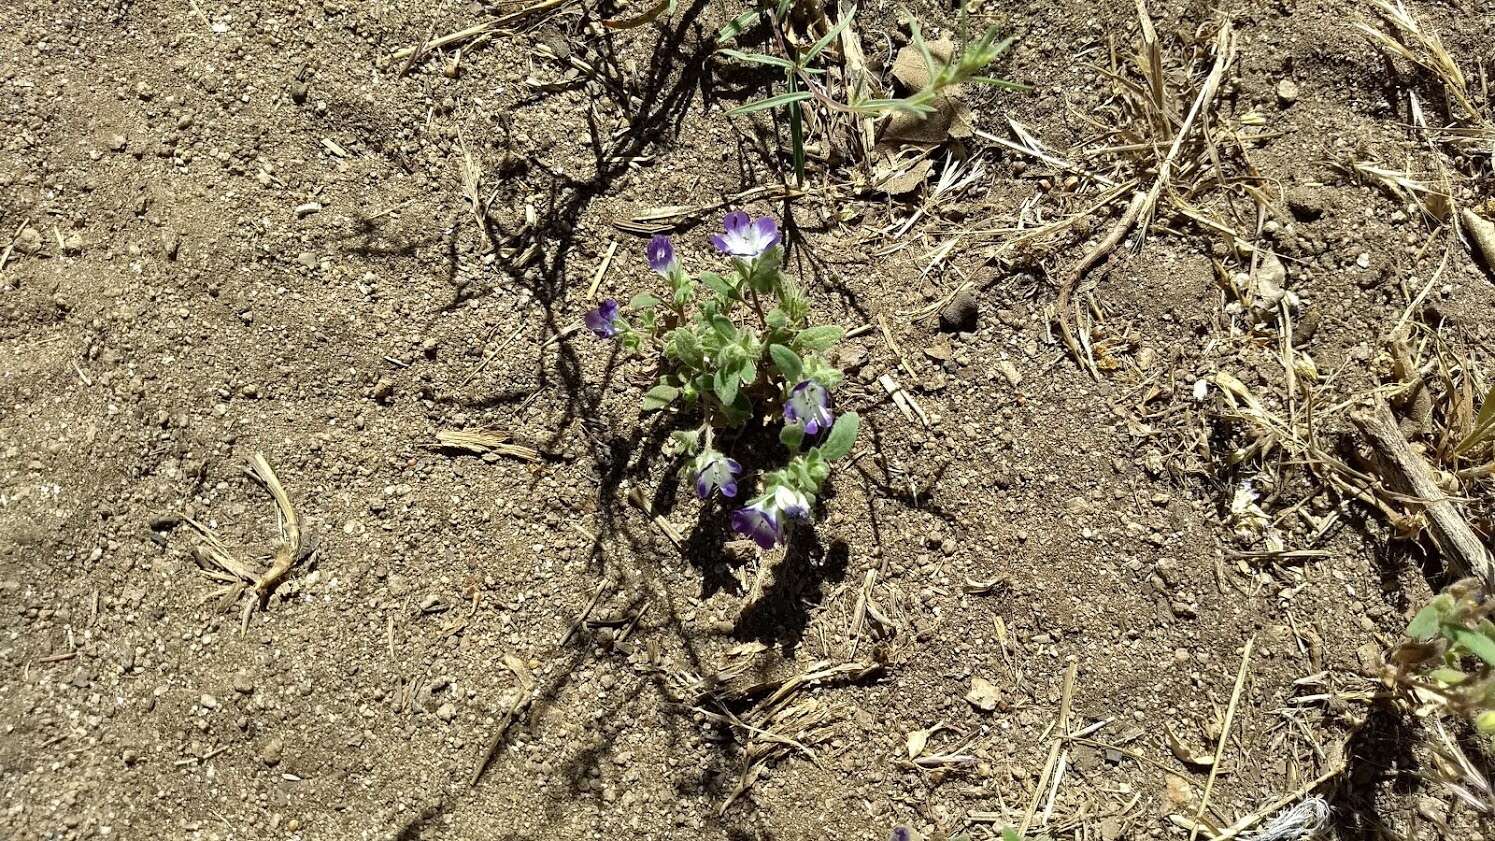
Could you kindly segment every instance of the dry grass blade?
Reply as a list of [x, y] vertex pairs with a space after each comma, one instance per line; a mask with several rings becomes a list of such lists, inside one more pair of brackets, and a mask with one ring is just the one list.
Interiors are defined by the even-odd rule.
[[436, 449], [454, 450], [476, 454], [495, 453], [531, 462], [540, 461], [540, 453], [533, 448], [512, 443], [512, 437], [505, 433], [487, 430], [438, 430]]
[[779, 185], [766, 185], [748, 189], [714, 202], [697, 205], [680, 205], [653, 208], [634, 215], [626, 220], [613, 221], [614, 228], [642, 236], [649, 236], [670, 231], [717, 210], [758, 201], [780, 201], [805, 195], [803, 191]]
[[1476, 106], [1470, 93], [1466, 77], [1435, 31], [1424, 29], [1400, 0], [1393, 4], [1384, 0], [1370, 0], [1370, 4], [1378, 14], [1385, 28], [1375, 26], [1365, 21], [1357, 21], [1354, 27], [1388, 52], [1420, 67], [1433, 75], [1462, 112], [1460, 119], [1469, 125], [1494, 131], [1489, 116]]
[[1158, 170], [1157, 177], [1149, 191], [1141, 209], [1141, 225], [1144, 231], [1150, 224], [1159, 197], [1170, 182], [1174, 167], [1178, 165], [1180, 152], [1197, 119], [1210, 108], [1226, 72], [1235, 59], [1235, 41], [1232, 26], [1228, 22], [1222, 25], [1216, 36], [1214, 66], [1184, 120]]
[[480, 22], [433, 39], [429, 38], [417, 45], [400, 48], [391, 55], [391, 61], [403, 62], [400, 76], [429, 55], [450, 46], [454, 46], [481, 38], [508, 24], [528, 16], [564, 6], [574, 0], [541, 0], [536, 3], [505, 13], [494, 19]]
[[1193, 827], [1190, 832], [1189, 841], [1193, 841], [1197, 836], [1218, 775], [1224, 750], [1230, 735], [1232, 726], [1248, 672], [1254, 645], [1254, 637], [1247, 640], [1230, 700], [1210, 767], [1210, 771], [1203, 794], [1193, 820]]
[[274, 472], [262, 454], [257, 453], [252, 457], [250, 473], [264, 485], [273, 497], [278, 509], [285, 538], [276, 549], [273, 562], [268, 570], [255, 581], [255, 590], [263, 598], [288, 571], [302, 553], [302, 538], [300, 521], [288, 495]]

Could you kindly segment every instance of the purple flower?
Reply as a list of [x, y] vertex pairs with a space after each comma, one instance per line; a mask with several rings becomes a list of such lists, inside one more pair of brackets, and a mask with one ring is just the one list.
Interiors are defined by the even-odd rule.
[[809, 516], [809, 501], [801, 492], [782, 486], [777, 486], [773, 493], [773, 504], [779, 511], [790, 519], [797, 520], [806, 520]]
[[737, 492], [737, 478], [743, 471], [739, 463], [713, 450], [707, 450], [696, 457], [694, 466], [695, 488], [698, 498], [705, 499], [709, 497], [713, 489], [719, 489], [724, 497], [735, 497]]
[[736, 211], [726, 215], [723, 221], [725, 233], [712, 235], [711, 242], [721, 252], [735, 257], [756, 258], [780, 242], [780, 233], [774, 218], [766, 216], [751, 220], [746, 212]]
[[785, 519], [803, 520], [809, 517], [809, 501], [801, 492], [782, 486], [776, 486], [773, 491], [732, 512], [730, 519], [731, 525], [734, 530], [752, 539], [763, 549], [770, 549], [784, 540]]
[[803, 422], [805, 435], [813, 436], [830, 427], [834, 419], [834, 414], [830, 408], [829, 392], [815, 380], [805, 380], [796, 385], [791, 391], [789, 397], [784, 406], [784, 414], [787, 422]]
[[585, 318], [586, 327], [600, 338], [612, 338], [620, 331], [621, 327], [618, 322], [619, 305], [615, 299], [608, 298], [602, 301], [598, 307], [586, 313]]
[[665, 235], [655, 235], [650, 241], [646, 249], [646, 255], [651, 269], [662, 275], [669, 275], [676, 267], [675, 257], [672, 241]]
[[731, 512], [730, 519], [731, 527], [737, 532], [753, 540], [762, 549], [771, 549], [783, 539], [783, 525], [779, 517], [779, 512], [766, 500], [762, 500]]

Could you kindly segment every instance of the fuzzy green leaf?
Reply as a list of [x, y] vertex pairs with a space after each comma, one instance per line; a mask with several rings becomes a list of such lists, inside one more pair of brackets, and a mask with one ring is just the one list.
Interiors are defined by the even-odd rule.
[[703, 366], [705, 361], [699, 339], [692, 330], [685, 328], [678, 328], [672, 334], [674, 347], [677, 357], [684, 363], [693, 368], [699, 368]]
[[796, 384], [800, 381], [803, 368], [803, 361], [792, 349], [780, 344], [769, 345], [769, 352], [776, 368], [787, 383]]
[[700, 281], [722, 298], [730, 298], [733, 293], [733, 289], [730, 283], [718, 274], [711, 272], [705, 272], [700, 275]]
[[642, 407], [645, 412], [660, 410], [672, 402], [679, 396], [679, 389], [671, 385], [660, 384], [650, 389], [644, 396], [642, 402]]
[[1480, 633], [1456, 626], [1445, 626], [1445, 633], [1457, 644], [1461, 646], [1490, 666], [1495, 666], [1495, 641]]
[[735, 340], [738, 334], [738, 330], [729, 317], [718, 314], [711, 317], [711, 325], [714, 330], [723, 340], [730, 341]]
[[802, 330], [793, 340], [794, 348], [800, 351], [826, 351], [836, 344], [844, 334], [844, 329], [836, 325], [819, 325]]
[[828, 460], [838, 460], [849, 455], [855, 443], [859, 427], [859, 416], [854, 412], [848, 412], [837, 418], [831, 430], [822, 444], [817, 448], [821, 456]]
[[1416, 615], [1407, 628], [1407, 635], [1419, 641], [1426, 641], [1431, 639], [1438, 631], [1440, 619], [1440, 613], [1435, 605], [1429, 604], [1421, 609]]
[[713, 391], [723, 406], [728, 406], [734, 403], [738, 395], [739, 389], [739, 372], [735, 369], [719, 369], [713, 379]]
[[803, 426], [798, 423], [790, 423], [782, 427], [779, 438], [784, 445], [792, 451], [797, 452], [802, 445], [804, 437], [804, 433]]

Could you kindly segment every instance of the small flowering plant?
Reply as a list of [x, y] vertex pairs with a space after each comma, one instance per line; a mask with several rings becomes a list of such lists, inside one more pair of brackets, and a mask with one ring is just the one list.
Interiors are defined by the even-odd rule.
[[[645, 411], [670, 409], [701, 418], [697, 427], [672, 434], [671, 449], [686, 457], [685, 474], [701, 499], [723, 498], [742, 502], [730, 515], [731, 527], [766, 550], [785, 542], [791, 523], [808, 521], [833, 462], [850, 455], [860, 422], [855, 412], [836, 413], [832, 394], [844, 377], [824, 356], [844, 335], [840, 326], [809, 324], [808, 302], [797, 285], [782, 273], [782, 236], [773, 217], [752, 218], [739, 210], [724, 217], [723, 231], [710, 237], [711, 245], [729, 260], [729, 272], [689, 275], [678, 262], [670, 238], [655, 235], [645, 250], [650, 268], [664, 279], [668, 296], [638, 295], [625, 307], [609, 298], [585, 316], [586, 327], [599, 338], [618, 341], [631, 350], [658, 353], [660, 377], [642, 398]], [[765, 423], [782, 423], [778, 437], [786, 452], [782, 468], [746, 477], [741, 464], [716, 447], [719, 431], [742, 429], [757, 416]]]

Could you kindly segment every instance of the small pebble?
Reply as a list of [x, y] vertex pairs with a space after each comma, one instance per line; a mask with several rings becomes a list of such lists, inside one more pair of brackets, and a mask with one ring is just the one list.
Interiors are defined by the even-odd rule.
[[258, 753], [258, 758], [266, 765], [272, 767], [280, 763], [283, 755], [283, 741], [277, 736], [269, 739], [262, 745]]
[[1299, 96], [1299, 89], [1296, 83], [1291, 80], [1285, 79], [1278, 83], [1276, 90], [1276, 94], [1280, 103], [1285, 106], [1289, 106], [1296, 102]]

